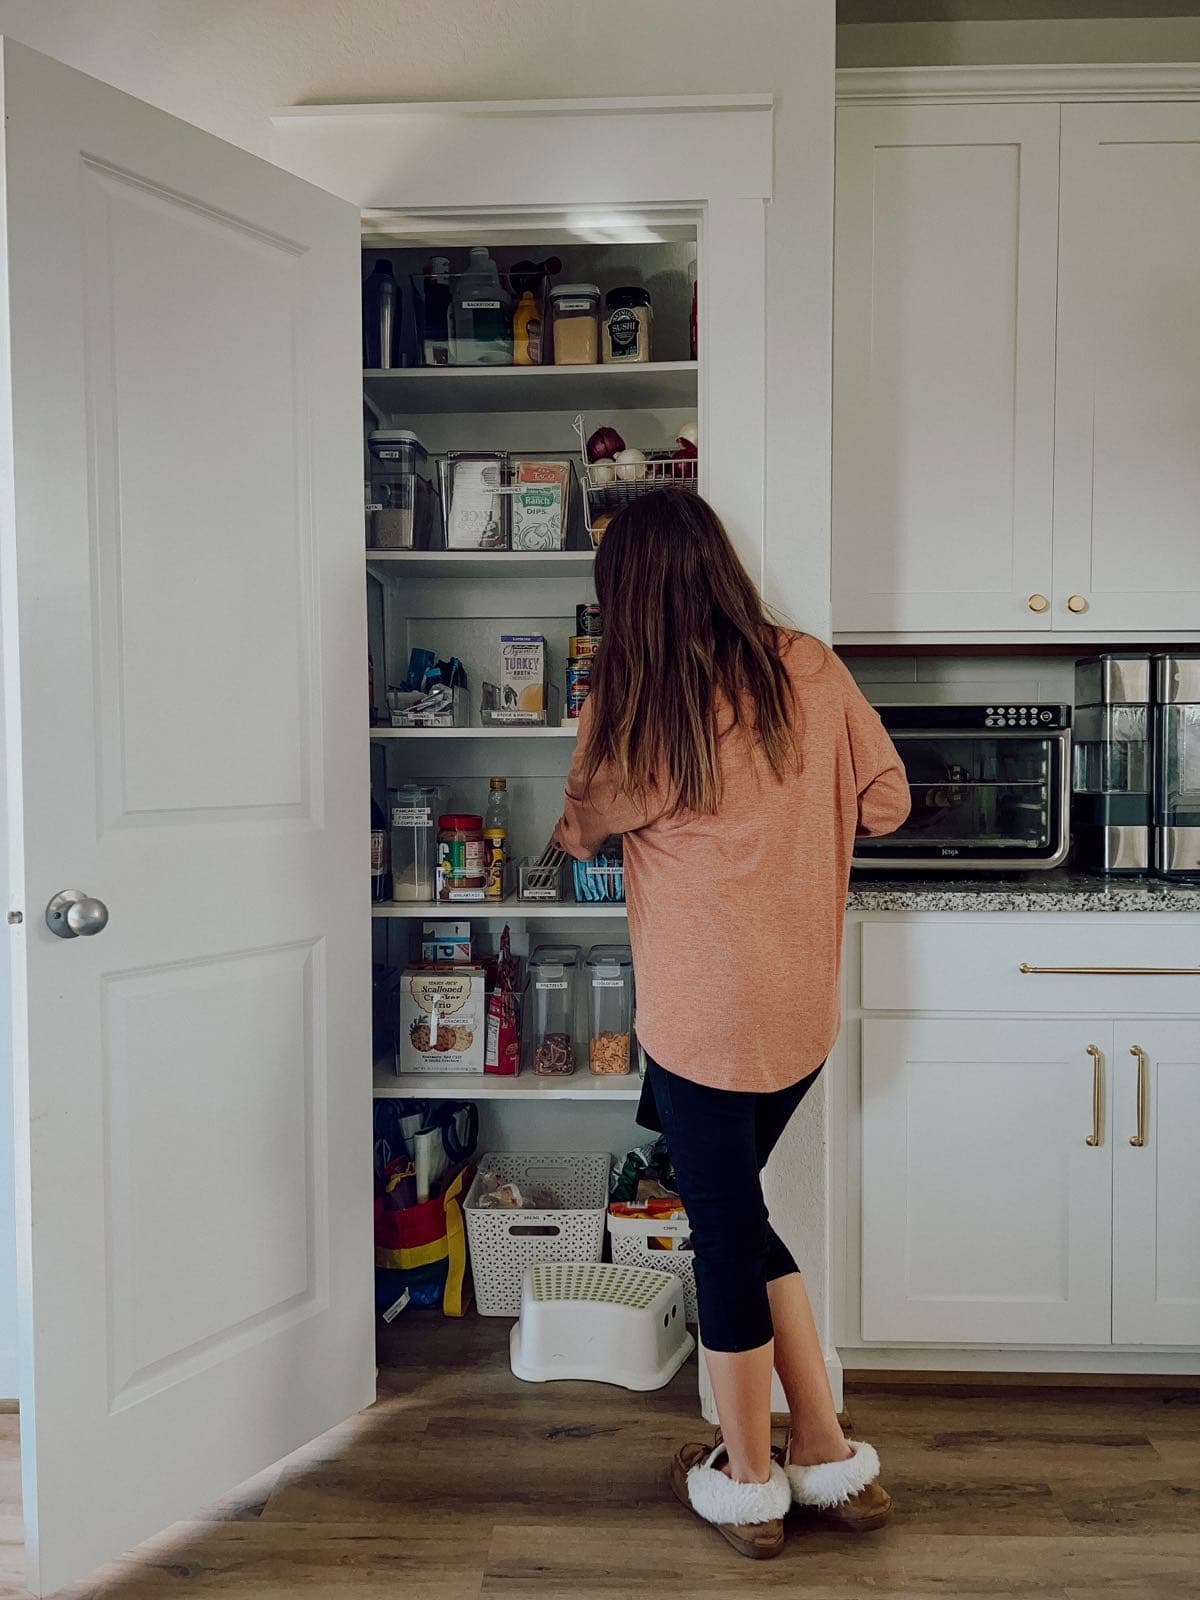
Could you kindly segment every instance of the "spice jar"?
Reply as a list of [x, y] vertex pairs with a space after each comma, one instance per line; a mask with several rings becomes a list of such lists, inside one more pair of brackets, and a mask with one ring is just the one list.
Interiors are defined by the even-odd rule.
[[652, 316], [651, 297], [647, 290], [638, 286], [628, 286], [611, 290], [606, 297], [606, 309], [603, 326], [602, 359], [605, 364], [619, 363], [648, 363], [651, 359], [651, 332]]
[[605, 944], [593, 946], [587, 957], [590, 1032], [589, 1043], [589, 1066], [594, 1075], [616, 1075], [629, 1073], [633, 1004], [633, 972], [630, 945]]
[[534, 1073], [547, 1076], [565, 1076], [573, 1073], [575, 1068], [574, 1049], [576, 998], [576, 977], [581, 951], [576, 945], [544, 945], [536, 948], [529, 959], [529, 978], [533, 1001], [532, 1040]]
[[550, 295], [553, 323], [555, 365], [593, 365], [599, 361], [599, 324], [600, 290], [595, 284], [578, 283], [555, 286]]
[[446, 814], [439, 819], [437, 880], [439, 901], [483, 900], [486, 875], [482, 816], [475, 814]]

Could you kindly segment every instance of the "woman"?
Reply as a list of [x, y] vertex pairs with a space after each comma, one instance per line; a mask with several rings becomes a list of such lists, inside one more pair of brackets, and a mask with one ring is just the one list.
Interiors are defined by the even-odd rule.
[[[665, 1133], [693, 1233], [701, 1334], [721, 1427], [716, 1446], [685, 1445], [671, 1465], [676, 1495], [747, 1556], [771, 1556], [783, 1546], [782, 1517], [794, 1501], [845, 1527], [880, 1527], [890, 1511], [873, 1448], [844, 1440], [828, 1383], [821, 1344], [797, 1265], [769, 1222], [758, 1175], [797, 1106], [815, 1080], [838, 1031], [838, 979], [845, 898], [855, 835], [889, 833], [906, 818], [910, 802], [901, 764], [877, 716], [828, 647], [770, 621], [716, 514], [695, 495], [668, 488], [639, 498], [613, 518], [596, 557], [596, 587], [605, 622], [557, 836], [570, 855], [588, 860], [611, 834], [623, 834], [629, 924], [638, 992], [637, 1034], [649, 1061], [638, 1121]], [[771, 1371], [778, 1371], [792, 1416], [787, 1451], [771, 1451]]]

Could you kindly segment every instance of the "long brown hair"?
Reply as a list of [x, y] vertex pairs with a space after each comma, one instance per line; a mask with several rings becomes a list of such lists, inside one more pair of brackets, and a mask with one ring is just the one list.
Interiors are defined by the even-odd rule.
[[605, 631], [591, 671], [591, 725], [585, 779], [592, 780], [602, 764], [610, 764], [622, 791], [639, 798], [656, 785], [664, 785], [673, 811], [714, 814], [721, 799], [717, 714], [724, 704], [736, 723], [750, 725], [777, 779], [797, 762], [791, 683], [780, 656], [780, 637], [714, 510], [697, 495], [666, 487], [638, 497], [616, 514], [605, 532], [595, 560], [595, 580]]

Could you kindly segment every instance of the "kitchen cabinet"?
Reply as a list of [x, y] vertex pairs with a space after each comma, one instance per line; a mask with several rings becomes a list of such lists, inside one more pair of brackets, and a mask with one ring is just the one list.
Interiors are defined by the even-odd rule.
[[930, 1342], [1097, 1343], [1109, 1338], [1112, 1168], [1109, 1142], [1086, 1143], [1093, 1134], [1093, 1090], [1107, 1051], [1077, 1022], [868, 1018], [862, 1029], [863, 1269], [862, 1333], [869, 1340]]
[[1054, 106], [848, 106], [838, 109], [835, 244], [835, 344], [832, 596], [834, 632], [1047, 631], [1051, 624], [1052, 437], [1054, 397], [1054, 310], [1058, 197], [1058, 112]]
[[833, 626], [839, 637], [1106, 637], [1197, 632], [1200, 611], [1200, 550], [1193, 516], [1200, 484], [1200, 337], [1193, 266], [1200, 248], [1200, 96], [1171, 103], [1054, 104], [1043, 77], [1037, 102], [972, 103], [968, 86], [953, 103], [842, 104], [838, 110], [835, 305]]
[[1113, 1270], [1113, 1340], [1119, 1344], [1200, 1346], [1200, 1039], [1200, 1022], [1148, 1022], [1118, 1022], [1113, 1059], [1112, 1133], [1115, 1171]]
[[1106, 634], [1120, 630], [1195, 630], [1200, 624], [1200, 540], [1197, 536], [1197, 506], [1200, 502], [1200, 290], [1195, 266], [1200, 257], [1200, 102], [1172, 104], [1074, 105], [1062, 107], [1061, 203], [1055, 428], [1054, 627]]
[[[366, 869], [370, 769], [466, 784], [507, 769], [529, 797], [525, 837], [543, 842], [570, 754], [570, 729], [392, 738], [368, 727], [367, 640], [383, 677], [417, 631], [442, 656], [461, 640], [476, 693], [502, 620], [522, 631], [561, 630], [590, 592], [590, 552], [491, 561], [490, 553], [364, 551], [362, 404], [416, 421], [443, 450], [468, 426], [486, 447], [547, 448], [583, 408], [577, 374], [427, 375], [361, 372], [359, 300], [364, 239], [403, 251], [476, 242], [698, 246], [704, 292], [741, 315], [701, 320], [700, 358], [604, 375], [597, 403], [666, 438], [680, 408], [700, 414], [703, 486], [720, 501], [751, 571], [763, 572], [765, 225], [773, 145], [770, 97], [583, 102], [311, 114], [292, 154], [321, 188], [9, 41], [4, 41], [4, 407], [0, 409], [0, 536], [7, 757], [24, 1494], [29, 1589], [49, 1593], [214, 1499], [374, 1398], [371, 1179], [371, 940], [408, 939], [417, 907], [369, 907]], [[637, 1086], [587, 1083], [572, 1101], [521, 1084], [488, 1086], [483, 1139], [522, 1127], [522, 1147], [624, 1148]], [[55, 938], [45, 908], [64, 885], [102, 899], [79, 924], [92, 937]], [[588, 939], [616, 928], [569, 907]], [[537, 932], [519, 905], [492, 917]], [[635, 194], [614, 185], [613, 172], [636, 173]]]

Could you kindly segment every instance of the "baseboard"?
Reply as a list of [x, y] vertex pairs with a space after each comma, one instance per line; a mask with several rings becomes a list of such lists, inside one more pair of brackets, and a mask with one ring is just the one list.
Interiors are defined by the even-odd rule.
[[923, 1377], [935, 1382], [985, 1382], [989, 1377], [999, 1382], [1032, 1381], [1039, 1377], [1079, 1380], [1116, 1378], [1179, 1379], [1200, 1375], [1200, 1349], [1168, 1351], [973, 1347], [842, 1347], [839, 1352], [847, 1383], [894, 1381], [919, 1380]]
[[[698, 1364], [700, 1408], [704, 1420], [715, 1426], [718, 1420], [702, 1345], [698, 1345]], [[829, 1350], [826, 1355], [826, 1370], [836, 1408], [840, 1412], [843, 1406], [843, 1365], [837, 1350]], [[771, 1406], [773, 1415], [786, 1417], [789, 1409], [777, 1374], [773, 1376]]]

